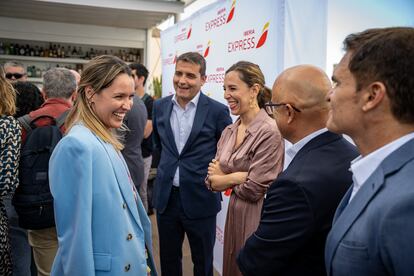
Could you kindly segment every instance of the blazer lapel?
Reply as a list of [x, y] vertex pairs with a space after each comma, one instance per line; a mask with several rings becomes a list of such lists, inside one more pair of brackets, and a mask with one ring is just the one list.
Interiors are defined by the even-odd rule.
[[131, 185], [129, 182], [129, 177], [127, 174], [127, 169], [125, 161], [121, 159], [122, 157], [117, 154], [113, 147], [105, 142], [98, 138], [107, 153], [112, 165], [117, 182], [124, 199], [130, 211], [136, 222], [141, 230], [143, 229], [138, 211], [137, 203], [134, 197]]
[[341, 138], [341, 136], [337, 134], [327, 131], [315, 137], [303, 146], [297, 153], [289, 165], [287, 169], [289, 169], [290, 166], [294, 167], [294, 163], [311, 150], [327, 144], [328, 143], [332, 142]]
[[166, 139], [166, 140], [170, 145], [173, 150], [177, 155], [178, 157], [178, 150], [175, 142], [174, 135], [172, 130], [171, 123], [170, 119], [173, 107], [173, 104], [171, 100], [169, 100], [166, 102], [166, 106], [164, 106], [165, 110], [165, 112], [163, 112], [163, 121], [164, 119], [166, 129], [165, 130], [168, 138], [169, 137], [174, 137], [171, 139]]
[[[336, 219], [334, 224], [328, 237], [328, 243], [326, 248], [327, 266], [329, 272], [333, 256], [341, 240], [355, 221], [364, 210], [368, 204], [382, 188], [385, 182], [385, 176], [398, 170], [407, 162], [414, 158], [412, 155], [414, 148], [414, 138], [389, 155], [372, 174], [362, 186], [348, 205], [351, 190], [349, 190], [347, 194], [341, 202], [340, 206], [344, 207], [342, 212], [337, 211]], [[345, 198], [349, 199], [345, 203]]]
[[182, 154], [188, 149], [198, 135], [202, 128], [204, 124], [206, 117], [208, 113], [209, 107], [207, 96], [206, 96], [201, 92], [200, 91], [200, 96], [192, 128], [191, 132], [187, 141], [181, 153]]

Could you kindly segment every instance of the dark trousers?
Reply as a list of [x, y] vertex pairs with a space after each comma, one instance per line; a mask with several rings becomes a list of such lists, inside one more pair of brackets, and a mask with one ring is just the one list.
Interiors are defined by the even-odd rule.
[[167, 208], [162, 214], [157, 213], [157, 220], [159, 236], [161, 271], [162, 275], [169, 276], [182, 276], [182, 246], [184, 238], [184, 234], [186, 234], [189, 242], [193, 265], [194, 263], [193, 275], [202, 276], [213, 276], [213, 251], [215, 240], [216, 220], [216, 216], [212, 216], [199, 219], [189, 219], [184, 213], [181, 202], [179, 189], [177, 188], [172, 190]]

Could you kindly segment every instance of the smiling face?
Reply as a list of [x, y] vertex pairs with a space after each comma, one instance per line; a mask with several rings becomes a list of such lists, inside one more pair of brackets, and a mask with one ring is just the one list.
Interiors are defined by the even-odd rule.
[[336, 67], [333, 73], [332, 80], [334, 84], [328, 95], [329, 107], [329, 113], [327, 123], [327, 128], [331, 131], [346, 134], [352, 137], [361, 125], [362, 106], [361, 99], [363, 91], [356, 91], [357, 84], [355, 79], [348, 67], [351, 56], [351, 54], [347, 53]]
[[92, 108], [103, 124], [108, 128], [117, 128], [121, 127], [124, 118], [126, 114], [131, 108], [133, 103], [132, 101], [134, 94], [134, 83], [132, 78], [126, 74], [121, 74], [116, 77], [111, 85], [98, 93], [94, 93], [92, 89], [87, 91], [88, 97], [92, 104]]
[[255, 89], [248, 87], [248, 85], [240, 79], [239, 73], [236, 71], [230, 71], [225, 75], [224, 82], [224, 97], [227, 102], [230, 109], [232, 115], [241, 115], [249, 111], [250, 109], [251, 102], [257, 102], [256, 98], [257, 96], [257, 92], [255, 92]]
[[204, 84], [206, 80], [206, 76], [201, 76], [200, 71], [200, 65], [195, 64], [183, 61], [177, 61], [173, 82], [174, 88], [176, 92], [176, 96], [178, 103], [182, 106], [184, 106], [194, 98], [200, 90]]

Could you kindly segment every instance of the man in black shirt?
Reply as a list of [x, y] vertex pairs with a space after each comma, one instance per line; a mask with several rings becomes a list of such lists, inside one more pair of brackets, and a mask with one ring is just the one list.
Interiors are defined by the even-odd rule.
[[148, 71], [144, 65], [138, 63], [134, 63], [130, 65], [135, 85], [135, 89], [136, 93], [141, 99], [144, 103], [146, 107], [148, 116], [147, 122], [144, 131], [144, 138], [141, 145], [142, 152], [142, 156], [144, 161], [144, 175], [142, 183], [140, 183], [139, 192], [140, 197], [147, 212], [151, 212], [151, 210], [148, 210], [147, 189], [147, 184], [149, 172], [151, 167], [152, 157], [152, 132], [153, 128], [152, 123], [152, 114], [153, 100], [151, 96], [145, 92], [145, 85], [148, 75]]

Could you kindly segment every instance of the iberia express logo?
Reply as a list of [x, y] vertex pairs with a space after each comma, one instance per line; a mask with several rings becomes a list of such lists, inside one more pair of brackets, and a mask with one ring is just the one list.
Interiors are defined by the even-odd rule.
[[257, 41], [257, 33], [255, 29], [248, 29], [243, 32], [243, 36], [236, 40], [230, 41], [227, 44], [227, 49], [229, 53], [232, 52], [246, 51], [249, 50], [262, 47], [265, 44], [267, 39], [270, 22], [266, 22], [266, 23], [263, 28], [259, 38]]
[[265, 44], [267, 37], [268, 33], [268, 29], [270, 24], [268, 21], [264, 26], [262, 30], [262, 33], [256, 46], [256, 48], [260, 48], [261, 47]]
[[225, 7], [219, 8], [214, 18], [208, 20], [205, 24], [205, 31], [207, 32], [220, 27], [230, 22], [234, 18], [235, 12], [236, 0], [233, 0], [231, 6], [230, 11], [227, 15], [226, 9]]
[[189, 39], [190, 39], [192, 31], [192, 25], [190, 24], [189, 28], [185, 27], [181, 28], [178, 33], [174, 38], [174, 43], [176, 43], [181, 41], [185, 41]]
[[235, 9], [236, 0], [233, 0], [231, 8], [227, 19], [226, 23], [228, 23], [232, 20], [234, 15]]
[[177, 54], [176, 52], [174, 56], [173, 53], [170, 53], [167, 57], [162, 59], [162, 65], [172, 65], [176, 63], [177, 55]]
[[207, 46], [207, 47], [203, 55], [204, 59], [205, 58], [209, 55], [211, 43], [211, 42], [209, 39]]

